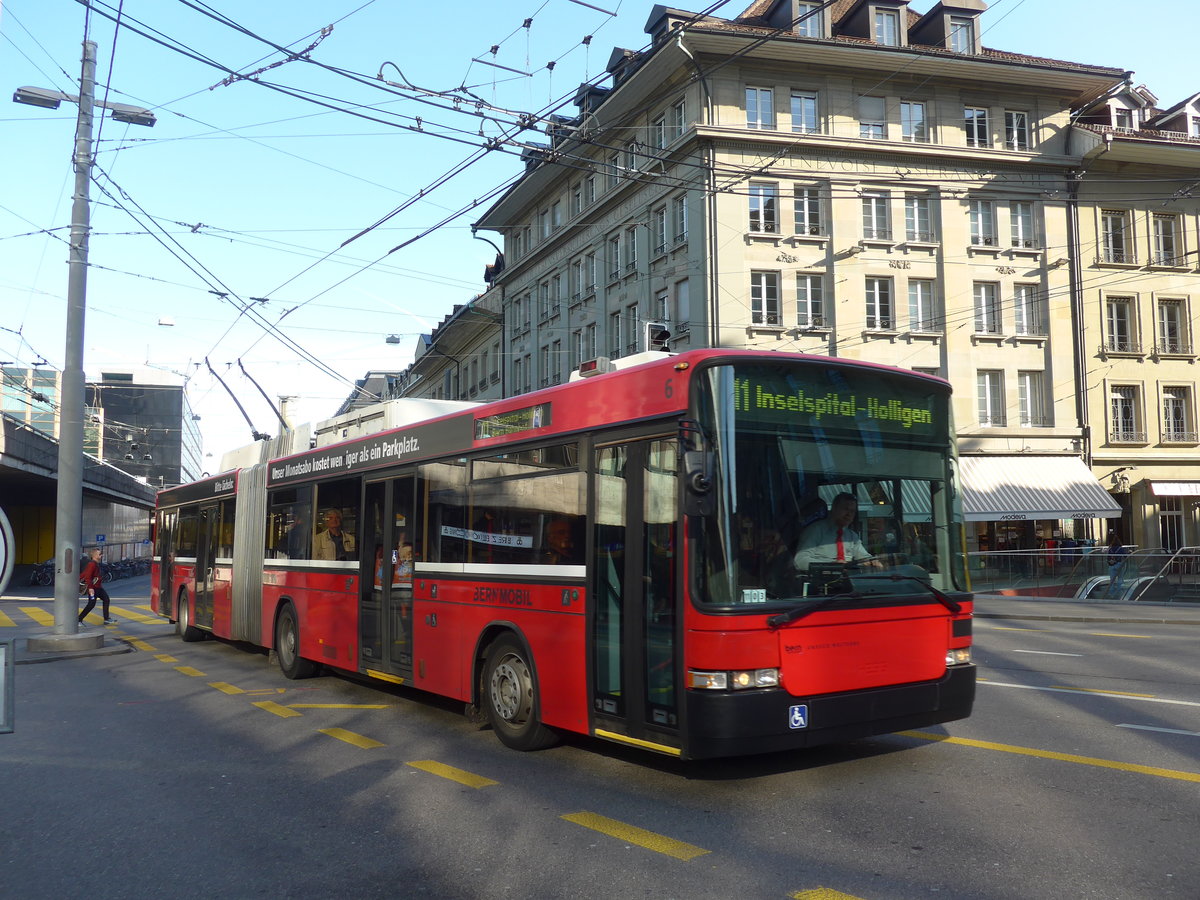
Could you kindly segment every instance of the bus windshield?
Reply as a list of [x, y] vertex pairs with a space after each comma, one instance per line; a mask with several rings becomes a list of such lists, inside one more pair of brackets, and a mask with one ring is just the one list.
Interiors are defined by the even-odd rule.
[[836, 594], [863, 597], [965, 590], [967, 582], [962, 560], [962, 529], [948, 385], [925, 377], [882, 369], [868, 370], [823, 360], [784, 360], [714, 366], [703, 373], [692, 409], [698, 428], [684, 466], [702, 471], [688, 482], [691, 493], [702, 493], [702, 514], [692, 516], [691, 534], [694, 540], [693, 597], [700, 607], [762, 612], [764, 605], [785, 607]]

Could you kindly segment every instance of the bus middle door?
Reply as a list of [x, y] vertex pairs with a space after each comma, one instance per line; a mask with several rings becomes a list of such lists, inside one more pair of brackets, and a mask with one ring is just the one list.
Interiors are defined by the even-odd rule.
[[416, 553], [414, 507], [414, 478], [408, 474], [396, 478], [368, 483], [366, 487], [363, 547], [373, 547], [373, 552], [364, 556], [364, 565], [371, 568], [361, 579], [360, 616], [361, 665], [368, 671], [408, 678], [412, 671], [411, 625], [412, 607], [412, 573]]
[[199, 512], [195, 582], [195, 601], [193, 624], [211, 630], [213, 626], [214, 610], [214, 578], [217, 552], [218, 548], [219, 509], [216, 505], [202, 507]]
[[678, 747], [679, 661], [677, 567], [678, 533], [677, 440], [657, 437], [596, 446], [594, 464], [593, 568], [591, 577], [592, 709], [596, 731]]

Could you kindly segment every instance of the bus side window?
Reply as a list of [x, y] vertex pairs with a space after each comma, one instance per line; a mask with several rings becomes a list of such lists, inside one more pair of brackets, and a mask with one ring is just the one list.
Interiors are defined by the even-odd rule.
[[358, 507], [360, 483], [359, 479], [346, 479], [317, 485], [316, 506], [320, 513], [314, 529], [313, 559], [358, 560]]
[[309, 559], [312, 515], [311, 508], [312, 488], [306, 485], [302, 488], [289, 488], [272, 491], [268, 497], [267, 557], [278, 559]]

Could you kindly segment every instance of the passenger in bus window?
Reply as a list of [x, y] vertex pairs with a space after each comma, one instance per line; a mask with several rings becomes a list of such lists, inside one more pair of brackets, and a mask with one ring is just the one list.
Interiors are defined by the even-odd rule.
[[828, 516], [807, 526], [801, 536], [798, 549], [794, 557], [795, 567], [801, 571], [807, 571], [811, 563], [854, 563], [881, 568], [882, 564], [871, 556], [863, 544], [857, 532], [850, 527], [857, 515], [858, 503], [854, 495], [843, 491], [835, 497]]
[[301, 510], [293, 509], [291, 521], [286, 527], [286, 553], [288, 559], [308, 559], [308, 537], [309, 533], [308, 520]]
[[342, 516], [339, 510], [331, 508], [324, 513], [324, 529], [315, 535], [312, 557], [317, 560], [356, 560], [356, 548], [354, 536], [342, 529]]
[[546, 525], [541, 562], [548, 564], [576, 564], [575, 544], [570, 520], [564, 516], [557, 516], [550, 519]]

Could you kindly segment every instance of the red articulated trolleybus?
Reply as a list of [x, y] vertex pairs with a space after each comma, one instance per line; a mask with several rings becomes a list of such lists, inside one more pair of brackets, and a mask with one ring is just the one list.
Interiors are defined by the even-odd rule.
[[310, 677], [324, 667], [415, 687], [462, 701], [514, 749], [549, 746], [563, 731], [589, 735], [687, 759], [778, 751], [932, 725], [969, 716], [975, 694], [971, 618], [949, 385], [941, 379], [877, 365], [807, 355], [699, 349], [572, 380], [568, 383], [238, 469], [159, 493], [152, 602], [187, 642], [211, 635], [272, 648], [288, 678]]

